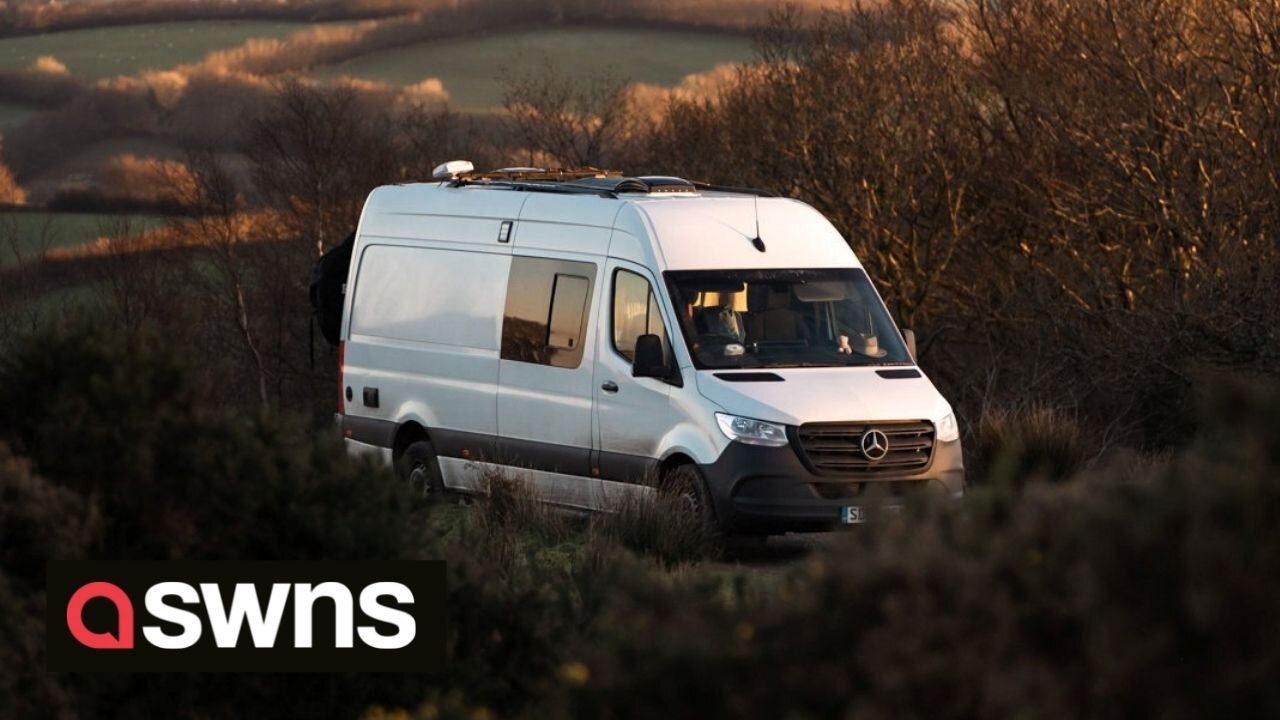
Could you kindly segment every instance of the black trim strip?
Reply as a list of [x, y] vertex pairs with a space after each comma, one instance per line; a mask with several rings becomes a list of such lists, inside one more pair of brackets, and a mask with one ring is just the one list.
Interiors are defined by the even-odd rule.
[[595, 454], [596, 459], [595, 464], [598, 468], [600, 477], [613, 481], [641, 485], [652, 485], [659, 463], [658, 459], [640, 456], [602, 451]]
[[398, 427], [396, 423], [382, 419], [361, 417], [343, 414], [341, 424], [343, 437], [355, 441], [379, 447], [392, 448]]
[[[597, 452], [587, 448], [527, 440], [504, 438], [478, 433], [435, 428], [429, 431], [437, 456], [493, 463], [526, 469], [583, 477], [595, 477], [632, 484], [648, 484], [659, 463], [659, 459], [612, 452]], [[398, 425], [386, 420], [342, 415], [343, 436], [359, 442], [386, 448], [393, 447]]]
[[913, 368], [906, 368], [902, 369], [885, 369], [877, 370], [876, 374], [885, 379], [911, 379], [921, 377], [921, 373], [917, 370]]
[[784, 378], [772, 372], [738, 372], [736, 373], [714, 373], [714, 377], [729, 382], [783, 382]]
[[500, 455], [496, 437], [485, 434], [436, 428], [428, 430], [437, 456], [488, 462], [499, 462]]
[[540, 471], [587, 477], [591, 477], [591, 449], [526, 440], [506, 438], [497, 438], [498, 462], [505, 465]]

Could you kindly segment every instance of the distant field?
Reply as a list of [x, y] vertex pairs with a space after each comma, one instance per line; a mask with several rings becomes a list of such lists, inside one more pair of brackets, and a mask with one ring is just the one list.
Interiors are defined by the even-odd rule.
[[104, 234], [113, 234], [127, 221], [130, 233], [163, 225], [166, 219], [158, 216], [138, 216], [102, 215], [90, 213], [59, 213], [0, 210], [0, 267], [16, 264], [18, 260], [10, 241], [16, 238], [18, 251], [24, 261], [33, 259], [42, 252], [60, 247], [72, 247], [93, 241]]
[[535, 67], [549, 60], [563, 72], [584, 74], [606, 68], [630, 80], [669, 86], [677, 84], [686, 75], [708, 70], [719, 64], [749, 60], [753, 52], [750, 38], [728, 34], [640, 29], [583, 28], [534, 29], [481, 37], [436, 40], [361, 57], [344, 63], [316, 68], [314, 76], [330, 79], [344, 75], [399, 84], [413, 84], [429, 77], [441, 78], [454, 106], [470, 110], [500, 107], [503, 95], [496, 79], [504, 66]]
[[21, 103], [6, 101], [0, 101], [0, 132], [9, 127], [18, 125], [41, 112], [40, 108]]
[[64, 64], [71, 73], [93, 79], [137, 72], [149, 69], [165, 69], [199, 60], [209, 52], [236, 46], [251, 38], [280, 37], [312, 27], [313, 23], [269, 21], [189, 21], [96, 28], [0, 39], [0, 68], [15, 69], [27, 67], [40, 56], [52, 55]]

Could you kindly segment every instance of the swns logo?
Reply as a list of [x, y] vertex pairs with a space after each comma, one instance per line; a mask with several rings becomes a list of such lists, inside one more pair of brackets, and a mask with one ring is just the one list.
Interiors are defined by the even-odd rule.
[[217, 671], [242, 672], [429, 672], [443, 668], [445, 657], [445, 565], [441, 562], [98, 562], [51, 562], [48, 567], [48, 664], [51, 671], [161, 672]]

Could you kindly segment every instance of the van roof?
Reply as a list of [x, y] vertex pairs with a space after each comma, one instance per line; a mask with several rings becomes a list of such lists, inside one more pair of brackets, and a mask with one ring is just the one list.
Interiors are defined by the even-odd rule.
[[[380, 187], [370, 195], [361, 223], [361, 236], [431, 239], [422, 235], [421, 217], [431, 215], [437, 232], [455, 242], [474, 244], [496, 242], [496, 220], [611, 229], [613, 241], [603, 240], [589, 251], [633, 260], [663, 270], [706, 269], [859, 267], [858, 261], [842, 237], [822, 215], [808, 205], [760, 191], [692, 183], [679, 178], [660, 176], [633, 178], [616, 175], [549, 179], [524, 177], [467, 179]], [[517, 232], [512, 247], [519, 248], [521, 234]], [[619, 230], [635, 239], [618, 238]]]

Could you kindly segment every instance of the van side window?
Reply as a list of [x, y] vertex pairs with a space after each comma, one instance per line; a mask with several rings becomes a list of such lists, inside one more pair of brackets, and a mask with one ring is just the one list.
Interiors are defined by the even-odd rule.
[[589, 280], [584, 277], [556, 273], [553, 288], [549, 324], [549, 335], [547, 345], [554, 350], [572, 351], [578, 348], [581, 340], [582, 321], [586, 305]]
[[662, 339], [664, 352], [669, 353], [669, 344], [664, 324], [656, 298], [647, 280], [638, 274], [623, 269], [615, 272], [613, 299], [613, 347], [629, 361], [634, 361], [634, 351], [637, 338], [644, 334], [656, 334]]
[[592, 286], [596, 268], [595, 264], [516, 256], [512, 261], [508, 284], [502, 332], [501, 359], [570, 368], [579, 367], [582, 358]]

